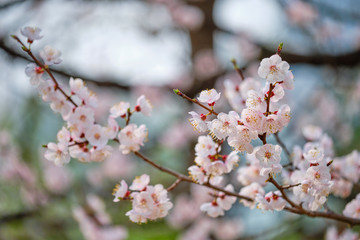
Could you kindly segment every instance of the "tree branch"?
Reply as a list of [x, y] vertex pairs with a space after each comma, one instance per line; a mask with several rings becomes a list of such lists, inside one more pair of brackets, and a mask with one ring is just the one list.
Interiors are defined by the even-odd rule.
[[[281, 186], [271, 177], [268, 181], [272, 183], [279, 189], [282, 194], [282, 196], [292, 207], [285, 207], [284, 210], [300, 215], [306, 215], [310, 217], [317, 217], [334, 220], [347, 223], [352, 226], [356, 225], [360, 225], [360, 219], [351, 218], [341, 215], [329, 212], [309, 211], [304, 209], [300, 206], [291, 201], [287, 196], [284, 190], [287, 189], [287, 186]], [[200, 184], [195, 182], [189, 177], [182, 174], [161, 166], [155, 163], [145, 156], [138, 152], [134, 152], [134, 154], [149, 164], [161, 171], [169, 174], [177, 178], [177, 181], [184, 181], [203, 186], [222, 192], [228, 196], [232, 196], [249, 201], [255, 201], [248, 197], [232, 192], [226, 190], [208, 183]]]

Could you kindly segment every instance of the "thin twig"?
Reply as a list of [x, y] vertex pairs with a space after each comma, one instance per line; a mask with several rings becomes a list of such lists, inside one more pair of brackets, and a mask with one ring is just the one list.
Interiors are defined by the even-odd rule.
[[33, 54], [30, 49], [26, 47], [23, 43], [17, 36], [13, 35], [12, 37], [18, 42], [22, 45], [22, 49], [31, 57], [38, 66], [45, 70], [55, 84], [55, 90], [57, 89], [65, 96], [66, 100], [70, 101], [75, 107], [79, 107], [78, 106], [71, 98], [71, 96], [67, 95], [63, 89], [59, 86], [59, 84], [48, 67], [41, 63]]
[[[326, 212], [312, 211], [305, 210], [305, 209], [291, 201], [287, 196], [284, 190], [287, 186], [281, 186], [271, 177], [268, 181], [273, 183], [280, 191], [282, 193], [282, 197], [293, 207], [285, 207], [284, 210], [290, 212], [300, 215], [306, 215], [310, 217], [318, 217], [328, 219], [336, 220], [342, 222], [348, 223], [352, 226], [356, 225], [360, 225], [360, 219], [356, 219], [333, 213]], [[174, 176], [182, 181], [184, 181], [196, 184], [210, 188], [224, 193], [229, 196], [234, 196], [240, 199], [243, 199], [249, 201], [255, 201], [248, 197], [232, 192], [226, 190], [216, 186], [209, 184], [211, 183], [200, 184], [195, 182], [189, 177], [164, 167], [160, 166], [138, 152], [134, 152], [134, 154], [142, 159], [154, 167], [173, 176]]]
[[295, 187], [301, 185], [301, 183], [296, 183], [298, 184], [289, 185], [281, 186], [282, 189], [289, 189], [293, 187]]
[[282, 198], [288, 202], [293, 208], [300, 209], [304, 209], [299, 205], [295, 204], [287, 195], [284, 190], [284, 187], [283, 187], [277, 183], [275, 179], [270, 175], [269, 174], [269, 179], [267, 181], [273, 184], [281, 193], [282, 194]]
[[179, 183], [181, 183], [182, 180], [181, 179], [177, 179], [172, 185], [167, 188], [167, 190], [168, 192], [173, 190]]
[[187, 100], [200, 106], [208, 111], [210, 111], [208, 112], [217, 116], [219, 114], [217, 113], [213, 110], [200, 103], [197, 99], [193, 99], [189, 97], [183, 93], [179, 90], [177, 89], [173, 89], [174, 93]]
[[220, 187], [218, 187], [209, 183], [199, 184], [201, 183], [194, 182], [191, 178], [180, 173], [176, 172], [172, 170], [161, 166], [155, 163], [149, 159], [138, 152], [134, 152], [134, 154], [142, 159], [149, 164], [163, 172], [167, 173], [181, 180], [182, 181], [184, 181], [207, 187], [215, 190], [220, 191], [227, 195], [232, 196], [234, 196], [240, 199], [243, 199], [248, 201], [252, 201], [254, 200], [248, 197], [232, 192], [226, 190]]
[[231, 64], [232, 62], [234, 68], [240, 77], [242, 81], [243, 80], [245, 79], [245, 78], [242, 71], [241, 70], [236, 61], [237, 60], [233, 58], [231, 61]]
[[290, 164], [290, 165], [292, 164], [291, 155], [285, 144], [282, 142], [278, 134], [280, 132], [276, 132], [274, 135], [277, 142], [282, 148], [284, 151], [287, 157]]

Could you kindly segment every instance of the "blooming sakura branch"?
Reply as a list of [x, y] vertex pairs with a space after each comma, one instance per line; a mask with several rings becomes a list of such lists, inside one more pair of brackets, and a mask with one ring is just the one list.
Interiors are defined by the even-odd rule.
[[[347, 204], [342, 214], [331, 211], [325, 206], [330, 194], [346, 199], [351, 193], [354, 185], [358, 183], [360, 174], [360, 154], [356, 151], [346, 156], [338, 157], [334, 155], [332, 139], [317, 126], [308, 125], [301, 129], [307, 141], [304, 146], [293, 146], [291, 152], [281, 140], [279, 134], [291, 121], [291, 109], [284, 99], [288, 91], [294, 89], [294, 77], [288, 63], [281, 58], [282, 44], [275, 54], [262, 60], [258, 69], [258, 76], [244, 77], [240, 69], [236, 68], [239, 73], [239, 84], [225, 80], [223, 94], [214, 89], [208, 89], [201, 92], [197, 98], [191, 98], [179, 90], [174, 90], [175, 94], [201, 108], [190, 112], [189, 122], [200, 135], [195, 146], [195, 154], [192, 165], [188, 167], [188, 176], [159, 165], [139, 152], [147, 140], [148, 130], [145, 124], [138, 125], [131, 122], [131, 117], [136, 113], [147, 117], [151, 116], [152, 106], [144, 95], [138, 97], [135, 105], [125, 101], [116, 103], [109, 109], [106, 122], [99, 122], [94, 116], [99, 100], [82, 79], [70, 78], [68, 85], [62, 86], [51, 73], [50, 66], [61, 63], [61, 52], [48, 46], [39, 51], [40, 60], [31, 50], [31, 45], [42, 37], [40, 28], [25, 27], [21, 31], [28, 45], [24, 44], [18, 36], [12, 36], [33, 61], [26, 66], [25, 73], [38, 91], [43, 101], [48, 102], [53, 111], [60, 114], [64, 122], [63, 126], [58, 132], [56, 141], [46, 144], [45, 158], [56, 165], [61, 166], [69, 163], [72, 158], [82, 162], [101, 162], [108, 158], [114, 151], [119, 151], [123, 154], [134, 154], [157, 169], [176, 177], [176, 182], [166, 189], [162, 184], [150, 185], [150, 176], [145, 173], [135, 178], [129, 187], [124, 179], [114, 188], [114, 202], [131, 201], [132, 208], [126, 214], [132, 222], [144, 223], [166, 217], [174, 206], [168, 193], [184, 180], [205, 187], [211, 200], [202, 202], [199, 210], [213, 218], [225, 215], [226, 211], [230, 211], [237, 199], [244, 206], [252, 209], [257, 208], [263, 211], [286, 211], [297, 214], [330, 219], [354, 225], [360, 225], [360, 199], [359, 195]], [[233, 110], [221, 113], [217, 107], [218, 99], [226, 97]], [[228, 183], [225, 176], [236, 172], [238, 185]], [[337, 234], [336, 229], [329, 228], [328, 236]], [[275, 136], [276, 142], [268, 142], [271, 135]], [[224, 151], [228, 146], [232, 149], [228, 152]], [[349, 235], [356, 234], [347, 229]], [[241, 153], [245, 159], [241, 161]], [[114, 144], [119, 145], [113, 150]], [[269, 192], [270, 187], [276, 188]]]

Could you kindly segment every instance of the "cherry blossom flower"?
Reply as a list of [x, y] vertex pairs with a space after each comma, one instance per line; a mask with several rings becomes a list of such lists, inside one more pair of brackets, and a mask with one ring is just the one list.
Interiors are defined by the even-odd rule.
[[206, 120], [206, 116], [203, 114], [199, 115], [199, 114], [193, 111], [189, 112], [189, 114], [193, 116], [189, 120], [190, 124], [192, 125], [194, 129], [200, 132], [204, 132], [208, 130], [207, 121], [204, 120]]
[[264, 112], [266, 109], [266, 103], [264, 99], [264, 94], [258, 92], [253, 90], [249, 90], [251, 91], [248, 91], [246, 101], [246, 106], [249, 108], [257, 110]]
[[153, 220], [158, 218], [162, 218], [166, 216], [173, 205], [169, 200], [167, 196], [167, 192], [160, 183], [156, 185], [152, 186], [148, 185], [143, 189], [138, 192], [131, 192], [132, 202], [132, 210], [131, 210], [125, 214], [129, 217], [131, 221], [139, 223], [146, 223], [148, 219]]
[[218, 148], [218, 144], [215, 143], [210, 136], [199, 136], [198, 138], [198, 142], [195, 146], [195, 151], [197, 156], [209, 157], [207, 156], [212, 155], [216, 154], [216, 149]]
[[[283, 98], [285, 94], [284, 90], [282, 86], [277, 84], [273, 89], [270, 96], [270, 101], [273, 102], [277, 102]], [[269, 89], [269, 84], [266, 84], [265, 89]], [[268, 95], [267, 90], [264, 90], [267, 92], [264, 94]]]
[[127, 154], [131, 152], [132, 151], [138, 151], [143, 144], [144, 141], [147, 136], [147, 130], [145, 125], [141, 125], [138, 127], [137, 125], [133, 124], [129, 124], [129, 125], [125, 127], [119, 132], [118, 136], [119, 142], [120, 140], [120, 145], [119, 147], [123, 154]]
[[282, 87], [288, 90], [290, 90], [294, 89], [294, 76], [291, 71], [288, 71], [286, 74], [285, 78], [284, 78], [283, 82], [280, 82]]
[[135, 111], [143, 113], [146, 116], [150, 116], [152, 111], [152, 106], [149, 101], [149, 100], [146, 99], [144, 95], [141, 95], [137, 100], [137, 105], [135, 107]]
[[320, 127], [313, 125], [307, 125], [302, 128], [302, 132], [306, 140], [307, 139], [309, 141], [315, 141], [319, 140], [323, 133], [322, 129]]
[[360, 194], [358, 194], [355, 199], [354, 199], [348, 203], [343, 211], [344, 216], [350, 217], [353, 218], [360, 218]]
[[312, 164], [314, 164], [318, 163], [323, 160], [324, 156], [323, 150], [322, 149], [315, 146], [314, 147], [310, 149], [306, 152], [303, 154], [304, 158]]
[[145, 174], [142, 175], [137, 177], [133, 180], [131, 187], [130, 185], [130, 190], [136, 190], [141, 191], [145, 189], [149, 183], [150, 181], [150, 179], [149, 175]]
[[223, 113], [219, 113], [217, 117], [217, 119], [215, 119], [208, 123], [208, 127], [210, 131], [214, 134], [215, 134], [216, 138], [220, 139], [224, 139], [232, 133], [237, 125], [237, 120], [233, 117], [230, 115]]
[[51, 109], [55, 112], [59, 112], [62, 116], [64, 120], [66, 120], [68, 119], [70, 115], [72, 110], [73, 110], [73, 106], [60, 92], [56, 91], [54, 94], [54, 97], [50, 105]]
[[22, 35], [28, 38], [28, 40], [26, 40], [30, 43], [33, 43], [34, 40], [38, 40], [42, 38], [44, 36], [40, 36], [41, 29], [37, 27], [24, 27], [24, 28], [20, 30]]
[[62, 129], [58, 131], [57, 136], [57, 140], [62, 143], [67, 144], [70, 142], [71, 137], [70, 133], [68, 129], [64, 127], [62, 127]]
[[264, 117], [263, 113], [257, 110], [249, 108], [247, 108], [243, 110], [241, 114], [241, 119], [242, 119], [245, 126], [247, 126], [250, 130], [261, 132], [262, 130], [263, 125]]
[[[231, 209], [232, 205], [235, 203], [237, 198], [233, 196], [229, 196], [222, 192], [219, 192], [216, 200], [219, 205], [222, 209], [227, 211]], [[234, 192], [234, 187], [230, 184], [228, 184], [224, 189], [231, 192]]]
[[97, 149], [102, 149], [106, 145], [108, 141], [108, 137], [106, 136], [104, 127], [100, 126], [102, 125], [94, 124], [86, 130], [85, 135], [86, 139], [88, 140], [90, 144], [97, 147]]
[[45, 48], [39, 52], [40, 56], [43, 60], [45, 65], [49, 65], [58, 64], [62, 62], [62, 61], [61, 57], [60, 59], [61, 53], [59, 50], [53, 49], [53, 48], [49, 46], [45, 46]]
[[328, 183], [331, 179], [331, 176], [328, 168], [326, 165], [320, 164], [321, 165], [310, 167], [308, 168], [306, 172], [306, 179], [310, 180], [311, 181], [315, 184], [316, 184], [316, 182], [324, 183]]
[[[262, 196], [266, 193], [265, 192], [263, 188], [259, 183], [255, 182], [254, 182], [249, 185], [244, 187], [240, 190], [240, 195], [248, 197], [254, 200], [258, 193], [259, 194]], [[244, 204], [244, 206], [248, 207], [251, 209], [253, 209], [255, 207], [256, 203], [255, 201], [250, 201], [243, 199], [241, 199], [240, 202]]]
[[260, 175], [260, 172], [262, 168], [259, 162], [259, 161], [252, 163], [248, 166], [243, 166], [238, 169], [237, 174], [237, 179], [241, 184], [245, 186], [250, 184], [254, 182], [258, 183], [261, 185], [265, 185], [265, 181], [266, 181], [268, 176], [264, 176]]
[[266, 144], [262, 146], [261, 146], [255, 155], [256, 155], [257, 159], [259, 159], [262, 166], [263, 167], [260, 174], [264, 176], [269, 174], [281, 172], [282, 166], [278, 163], [280, 163], [281, 157], [280, 157], [282, 149], [279, 145]]
[[121, 101], [113, 106], [110, 110], [110, 115], [112, 118], [116, 118], [120, 117], [124, 118], [125, 117], [127, 112], [130, 107], [130, 104], [127, 102], [123, 102]]
[[190, 177], [195, 181], [201, 184], [205, 183], [208, 179], [209, 178], [205, 175], [205, 171], [201, 168], [195, 165], [191, 166], [188, 169]]
[[223, 216], [224, 215], [224, 211], [219, 205], [216, 201], [213, 201], [209, 203], [205, 203], [200, 206], [200, 210], [207, 213], [209, 216], [214, 218], [219, 216]]
[[48, 102], [54, 100], [56, 100], [55, 93], [55, 85], [53, 81], [49, 79], [47, 79], [43, 81], [41, 80], [38, 86], [38, 90], [40, 94], [42, 97], [43, 101]]
[[47, 149], [44, 155], [46, 159], [53, 162], [58, 166], [62, 166], [67, 163], [70, 162], [70, 157], [67, 144], [61, 143], [61, 142], [57, 144], [53, 143], [51, 143], [47, 144]]
[[286, 61], [282, 61], [281, 57], [279, 55], [275, 54], [269, 58], [264, 58], [261, 62], [258, 71], [259, 76], [266, 79], [268, 83], [272, 83], [284, 81], [289, 71], [289, 65]]
[[[226, 156], [224, 161], [225, 163], [226, 168], [227, 166], [227, 170], [226, 172], [228, 173], [232, 171], [235, 166], [237, 166], [238, 163], [240, 159], [239, 158], [238, 152], [237, 151], [233, 151], [228, 155]], [[224, 157], [223, 158], [224, 160]]]
[[283, 210], [286, 204], [286, 202], [281, 196], [281, 195], [280, 191], [274, 191], [276, 192], [271, 192], [267, 193], [264, 197], [259, 193], [257, 194], [255, 199], [257, 203], [257, 207], [260, 209], [265, 210], [274, 210], [279, 211]]
[[213, 106], [215, 103], [215, 102], [219, 100], [221, 93], [216, 93], [218, 92], [214, 89], [209, 89], [211, 90], [205, 90], [201, 92], [199, 97], [198, 98], [199, 101], [203, 103], [207, 103], [209, 106]]
[[30, 63], [26, 66], [25, 71], [26, 74], [29, 78], [30, 76], [30, 83], [33, 85], [38, 85], [42, 79], [42, 76], [44, 72], [44, 70], [36, 65], [35, 63]]
[[108, 119], [108, 124], [104, 131], [105, 131], [105, 135], [109, 138], [107, 139], [112, 139], [116, 138], [117, 133], [118, 135], [119, 127], [117, 122], [114, 118], [110, 117]]
[[77, 107], [73, 113], [70, 116], [68, 120], [68, 121], [71, 125], [75, 124], [79, 124], [82, 128], [86, 129], [93, 125], [94, 121], [94, 112], [91, 108], [85, 107]]
[[208, 175], [216, 176], [220, 176], [227, 172], [227, 167], [224, 162], [220, 160], [216, 160], [205, 166], [204, 165], [205, 170]]
[[128, 192], [128, 187], [127, 183], [123, 180], [120, 182], [121, 183], [116, 185], [113, 191], [113, 195], [115, 196], [113, 201], [115, 202], [119, 202], [121, 200], [119, 199], [125, 198], [128, 194], [129, 196], [130, 192]]
[[106, 145], [102, 148], [94, 148], [96, 147], [91, 148], [89, 152], [90, 154], [89, 162], [102, 162], [108, 158], [109, 158], [112, 153], [112, 149], [110, 146]]
[[243, 125], [237, 125], [235, 131], [229, 136], [228, 141], [229, 146], [233, 147], [236, 150], [242, 152], [246, 151], [248, 153], [252, 153], [253, 149], [253, 147], [250, 143], [252, 140], [257, 138], [258, 136], [256, 132], [247, 127]]
[[331, 226], [333, 227], [328, 228], [326, 232], [325, 239], [326, 240], [358, 240], [359, 238], [359, 234], [355, 232], [354, 232], [350, 229], [346, 229], [341, 232], [341, 234], [339, 234], [335, 226]]

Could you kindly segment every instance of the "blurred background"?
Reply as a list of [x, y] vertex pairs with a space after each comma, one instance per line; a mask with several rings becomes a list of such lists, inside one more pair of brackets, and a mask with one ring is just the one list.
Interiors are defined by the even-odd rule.
[[[96, 118], [105, 122], [110, 107], [120, 101], [130, 101], [134, 106], [137, 97], [144, 93], [155, 108], [151, 118], [134, 117], [135, 123], [146, 123], [149, 129], [149, 140], [142, 151], [155, 161], [185, 174], [194, 159], [194, 145], [199, 134], [193, 130], [187, 119], [194, 107], [174, 94], [171, 89], [178, 88], [191, 97], [196, 97], [201, 90], [215, 88], [223, 93], [225, 78], [235, 82], [241, 82], [230, 61], [234, 57], [247, 77], [257, 77], [257, 69], [262, 58], [275, 54], [279, 42], [285, 43], [281, 57], [289, 63], [295, 77], [295, 89], [287, 92], [287, 100], [292, 110], [292, 122], [280, 135], [289, 148], [305, 142], [301, 134], [301, 127], [307, 124], [320, 125], [333, 139], [337, 156], [345, 155], [356, 149], [360, 150], [360, 67], [360, 2], [356, 0], [186, 0], [60, 1], [0, 0], [0, 239], [91, 239], [317, 239], [322, 238], [329, 222], [283, 213], [265, 213], [258, 210], [248, 210], [238, 204], [223, 217], [215, 220], [207, 217], [198, 209], [208, 196], [202, 189], [182, 183], [170, 194], [177, 199], [169, 217], [163, 220], [142, 225], [132, 224], [124, 214], [131, 208], [129, 202], [113, 203], [112, 190], [121, 179], [130, 180], [146, 171], [151, 177], [151, 184], [161, 183], [168, 187], [175, 179], [159, 172], [129, 154], [125, 156], [116, 151], [106, 162], [84, 164], [74, 160], [60, 169], [44, 159], [42, 145], [55, 140], [57, 131], [64, 125], [60, 115], [53, 113], [47, 103], [42, 102], [23, 71], [29, 59], [10, 35], [20, 35], [20, 28], [27, 26], [41, 27], [44, 38], [34, 43], [32, 49], [35, 54], [47, 44], [61, 51], [63, 62], [52, 68], [58, 81], [65, 85], [71, 76], [83, 79], [100, 100]], [[343, 200], [333, 197], [329, 203], [334, 209], [341, 210], [345, 204]], [[216, 111], [228, 112], [231, 108], [224, 95]], [[239, 189], [235, 174], [228, 179]], [[348, 199], [355, 197], [355, 192]]]

